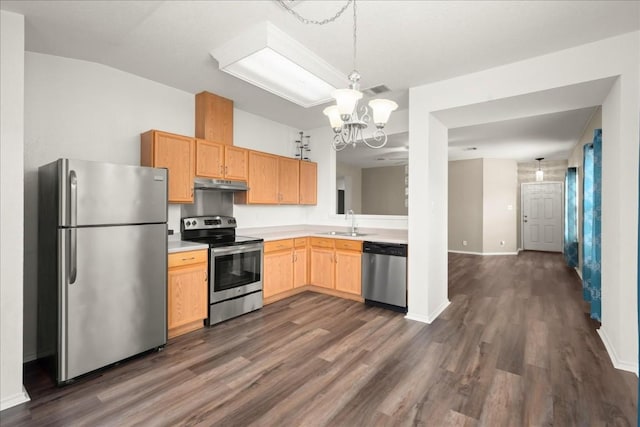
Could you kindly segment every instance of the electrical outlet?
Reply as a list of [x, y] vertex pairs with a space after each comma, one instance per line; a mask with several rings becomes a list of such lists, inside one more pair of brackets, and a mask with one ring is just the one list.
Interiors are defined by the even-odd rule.
[[505, 241], [503, 240], [500, 241], [500, 246], [504, 246], [505, 245]]
[[462, 241], [463, 246], [467, 246], [468, 242], [465, 240]]

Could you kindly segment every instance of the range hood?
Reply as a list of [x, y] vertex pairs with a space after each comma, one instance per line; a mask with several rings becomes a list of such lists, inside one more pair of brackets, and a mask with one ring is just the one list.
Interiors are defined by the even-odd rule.
[[249, 189], [246, 182], [216, 179], [200, 178], [194, 178], [194, 189], [197, 190], [232, 191], [245, 191]]

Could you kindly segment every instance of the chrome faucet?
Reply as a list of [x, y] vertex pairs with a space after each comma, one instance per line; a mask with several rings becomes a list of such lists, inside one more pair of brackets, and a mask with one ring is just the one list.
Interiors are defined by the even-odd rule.
[[356, 235], [355, 215], [353, 210], [351, 209], [349, 209], [345, 215], [345, 220], [348, 220], [349, 215], [351, 215], [352, 222], [351, 223], [351, 233], [352, 235]]

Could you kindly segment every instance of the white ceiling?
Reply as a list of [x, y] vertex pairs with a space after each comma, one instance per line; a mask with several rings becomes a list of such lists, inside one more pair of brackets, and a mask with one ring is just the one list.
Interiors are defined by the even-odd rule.
[[[295, 38], [346, 75], [351, 69], [351, 47], [352, 13], [350, 8], [335, 22], [321, 27], [302, 24], [272, 0], [192, 1], [2, 1], [0, 8], [26, 15], [26, 50], [97, 62], [192, 93], [206, 90], [233, 99], [238, 108], [301, 129], [308, 129], [325, 125], [322, 106], [305, 109], [219, 71], [216, 62], [209, 54], [211, 50], [256, 23], [267, 19]], [[409, 87], [485, 69], [640, 29], [640, 1], [370, 1], [360, 0], [358, 4], [358, 68], [362, 75], [362, 88], [384, 84], [393, 90], [384, 97], [395, 99], [403, 109], [407, 107]], [[313, 20], [332, 16], [345, 1], [305, 0], [297, 3], [295, 10]]]
[[[598, 107], [590, 107], [581, 109], [475, 125], [449, 129], [449, 147], [448, 156], [449, 160], [458, 160], [480, 158], [491, 158], [512, 159], [522, 162], [532, 161], [536, 158], [542, 157], [548, 160], [554, 160], [567, 159], [579, 139], [585, 131], [585, 127]], [[475, 146], [476, 150], [469, 150]]]

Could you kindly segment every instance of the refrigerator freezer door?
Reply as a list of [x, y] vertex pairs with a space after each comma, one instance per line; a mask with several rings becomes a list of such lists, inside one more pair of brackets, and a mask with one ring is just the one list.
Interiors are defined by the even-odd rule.
[[[167, 257], [166, 224], [148, 224], [146, 225], [78, 228], [74, 230], [60, 229], [58, 237], [61, 244], [62, 264], [60, 281], [62, 302], [60, 314], [61, 338], [59, 352], [58, 381], [62, 382], [142, 352], [166, 344], [166, 315]], [[70, 234], [76, 232], [76, 281], [69, 284]]]
[[58, 161], [59, 203], [59, 226], [66, 227], [94, 225], [156, 223], [167, 222], [167, 170], [161, 169], [97, 162], [62, 159]]

